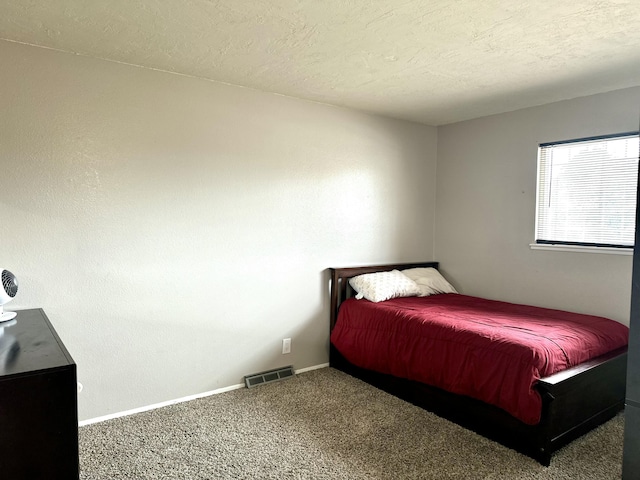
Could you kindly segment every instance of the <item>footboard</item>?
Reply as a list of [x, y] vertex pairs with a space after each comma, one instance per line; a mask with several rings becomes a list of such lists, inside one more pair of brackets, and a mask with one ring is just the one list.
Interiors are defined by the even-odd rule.
[[551, 376], [541, 379], [536, 386], [545, 401], [545, 410], [541, 427], [544, 432], [542, 441], [548, 444], [540, 446], [551, 453], [611, 418], [624, 407], [626, 381], [627, 349], [622, 348]]

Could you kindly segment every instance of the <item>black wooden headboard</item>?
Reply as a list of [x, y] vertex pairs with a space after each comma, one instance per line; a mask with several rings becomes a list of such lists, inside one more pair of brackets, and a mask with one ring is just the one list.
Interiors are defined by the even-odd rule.
[[400, 270], [412, 268], [428, 268], [426, 267], [438, 268], [439, 262], [414, 262], [412, 263], [404, 263], [381, 265], [338, 268], [330, 268], [330, 297], [331, 301], [330, 308], [330, 331], [332, 331], [336, 322], [340, 305], [343, 301], [353, 295], [353, 291], [349, 284], [348, 280], [353, 277], [362, 274], [386, 271], [390, 271], [395, 269]]

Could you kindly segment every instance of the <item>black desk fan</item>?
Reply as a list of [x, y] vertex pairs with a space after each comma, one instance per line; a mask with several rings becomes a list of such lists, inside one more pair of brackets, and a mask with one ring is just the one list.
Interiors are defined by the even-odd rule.
[[3, 305], [14, 298], [18, 290], [18, 282], [16, 277], [10, 271], [0, 268], [0, 278], [1, 282], [0, 295], [0, 322], [5, 322], [16, 317], [17, 313], [15, 312], [3, 312]]

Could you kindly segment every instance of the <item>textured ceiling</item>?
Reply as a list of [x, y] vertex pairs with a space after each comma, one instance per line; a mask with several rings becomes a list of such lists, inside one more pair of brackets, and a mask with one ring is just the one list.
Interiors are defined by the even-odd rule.
[[640, 85], [640, 2], [636, 0], [535, 0], [137, 0], [1, 0], [0, 5], [0, 38], [198, 77], [429, 124], [438, 125], [605, 91]]

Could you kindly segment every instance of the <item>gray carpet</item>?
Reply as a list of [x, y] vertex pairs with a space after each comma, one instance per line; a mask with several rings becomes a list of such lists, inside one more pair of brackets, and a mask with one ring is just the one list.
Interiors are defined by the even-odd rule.
[[300, 375], [296, 378], [254, 388], [234, 391], [143, 413], [82, 427], [80, 431], [80, 455], [81, 479], [439, 479], [617, 479], [621, 477], [622, 443], [624, 417], [620, 415], [555, 454], [550, 467], [546, 468], [526, 457], [330, 368], [325, 368]]

